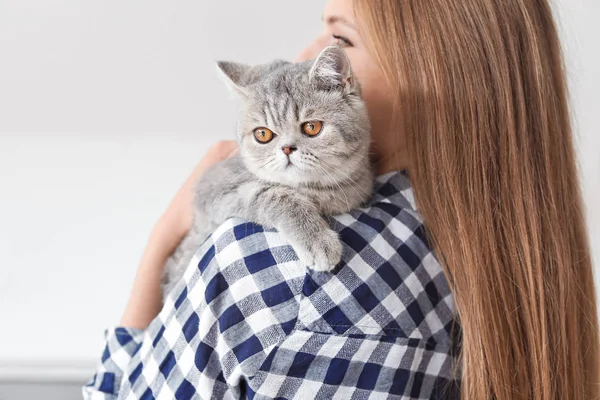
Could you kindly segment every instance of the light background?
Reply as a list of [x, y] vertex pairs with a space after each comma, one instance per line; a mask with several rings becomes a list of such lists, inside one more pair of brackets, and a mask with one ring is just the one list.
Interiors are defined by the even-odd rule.
[[[0, 0], [0, 380], [27, 381], [28, 376], [50, 381], [65, 376], [84, 377], [101, 354], [103, 328], [119, 322], [148, 233], [176, 191], [212, 142], [233, 136], [235, 105], [216, 73], [215, 59], [228, 59], [254, 63], [279, 58], [292, 59], [319, 30], [324, 0], [294, 1], [269, 0], [251, 1], [169, 1], [144, 0], [87, 2], [71, 0]], [[567, 57], [583, 183], [597, 276], [600, 257], [600, 142], [597, 125], [600, 112], [600, 51], [594, 38], [600, 37], [600, 3], [595, 0], [561, 0], [557, 7]]]

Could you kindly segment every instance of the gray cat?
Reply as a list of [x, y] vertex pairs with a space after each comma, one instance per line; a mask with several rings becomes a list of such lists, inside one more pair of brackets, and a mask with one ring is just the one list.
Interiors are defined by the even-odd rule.
[[324, 49], [315, 60], [296, 64], [278, 60], [264, 65], [250, 66], [229, 62], [219, 62], [218, 66], [235, 92], [242, 98], [243, 104], [237, 135], [240, 151], [239, 155], [217, 164], [204, 174], [197, 184], [193, 227], [167, 262], [162, 284], [165, 297], [180, 279], [197, 249], [213, 230], [230, 217], [239, 217], [279, 231], [293, 247], [301, 261], [310, 268], [321, 271], [332, 270], [341, 259], [342, 245], [336, 232], [331, 229], [322, 216], [345, 213], [363, 204], [372, 195], [373, 177], [369, 160], [370, 130], [366, 107], [361, 98], [360, 87], [352, 75], [348, 58], [339, 46], [331, 46]]

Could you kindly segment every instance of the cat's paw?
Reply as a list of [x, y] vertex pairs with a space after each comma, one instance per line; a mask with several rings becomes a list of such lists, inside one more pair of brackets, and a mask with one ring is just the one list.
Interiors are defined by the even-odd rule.
[[305, 263], [308, 267], [316, 271], [329, 271], [334, 269], [337, 264], [341, 261], [343, 248], [342, 244], [337, 233], [332, 230], [328, 229], [310, 240], [310, 244], [303, 246], [294, 246], [297, 253], [301, 261]]

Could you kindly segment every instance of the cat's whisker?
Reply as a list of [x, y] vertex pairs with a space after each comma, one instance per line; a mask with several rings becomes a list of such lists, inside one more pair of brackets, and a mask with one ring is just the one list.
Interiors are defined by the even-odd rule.
[[[365, 188], [362, 186], [357, 182], [350, 177], [346, 177], [343, 182], [346, 183], [354, 189], [355, 191], [359, 196], [361, 200], [361, 202], [366, 202], [364, 201], [368, 200], [368, 196], [372, 193], [372, 188]], [[360, 193], [356, 188], [360, 189], [361, 191]]]
[[[247, 169], [244, 165], [240, 165], [231, 169], [228, 174], [225, 175], [222, 179], [226, 181], [224, 183], [218, 199], [219, 203], [221, 201], [227, 189], [234, 185], [237, 177], [239, 174], [247, 171]], [[262, 160], [269, 159], [269, 157], [264, 157], [260, 159], [254, 159], [257, 160]], [[266, 165], [270, 161], [267, 161]], [[242, 158], [244, 157], [239, 157]]]
[[347, 206], [347, 210], [349, 211], [351, 209], [348, 198], [340, 184], [336, 182], [334, 178], [331, 175], [325, 168], [318, 164], [315, 164], [315, 166], [325, 173], [327, 177], [331, 180], [331, 182], [339, 188], [341, 193], [344, 195]]
[[[329, 172], [333, 173], [335, 177], [341, 178], [343, 183], [347, 183], [358, 195], [361, 200], [361, 202], [365, 202], [365, 200], [367, 200], [364, 196], [368, 195], [370, 193], [370, 189], [364, 188], [349, 176], [343, 177], [338, 176], [336, 170], [332, 169], [333, 170], [329, 170]], [[362, 195], [357, 189], [356, 189], [357, 187], [363, 191]]]
[[[237, 175], [241, 172], [247, 171], [246, 167], [242, 165], [232, 169], [225, 177], [230, 178], [224, 185], [219, 197], [219, 202], [221, 201], [227, 189], [236, 181]], [[259, 160], [268, 160], [264, 164], [258, 167], [259, 169], [263, 168], [273, 161], [273, 157], [264, 157]]]
[[272, 157], [270, 157], [268, 161], [264, 164], [258, 167], [258, 169], [262, 169], [267, 167], [270, 164], [276, 161], [276, 159]]
[[363, 198], [361, 194], [357, 191], [353, 184], [353, 183], [360, 188], [360, 185], [351, 178], [352, 177], [346, 176], [340, 176], [334, 168], [329, 169], [329, 168], [324, 168], [329, 165], [326, 163], [321, 162], [318, 157], [311, 153], [310, 153], [315, 159], [316, 163], [314, 164], [317, 164], [321, 167], [326, 169], [327, 171], [331, 173], [337, 178], [343, 182], [341, 183], [348, 183], [350, 179], [350, 185], [357, 193], [361, 199], [362, 200], [364, 199]]

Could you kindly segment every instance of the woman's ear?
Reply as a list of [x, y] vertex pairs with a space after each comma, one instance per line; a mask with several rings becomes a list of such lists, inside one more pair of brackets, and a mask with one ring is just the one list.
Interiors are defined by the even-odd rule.
[[343, 49], [337, 45], [325, 47], [315, 60], [309, 74], [309, 79], [316, 84], [330, 88], [341, 88], [346, 90], [354, 88], [355, 82], [352, 73], [350, 62]]

